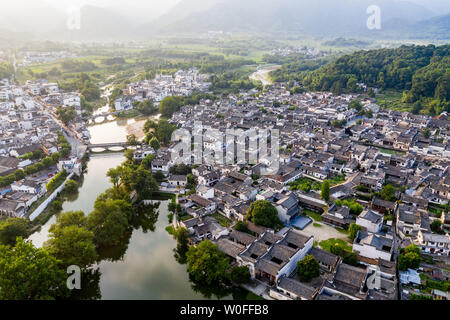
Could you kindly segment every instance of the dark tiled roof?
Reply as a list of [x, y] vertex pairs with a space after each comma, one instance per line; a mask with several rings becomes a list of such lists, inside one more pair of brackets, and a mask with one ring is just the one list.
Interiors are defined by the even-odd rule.
[[245, 246], [242, 245], [224, 238], [220, 238], [217, 242], [219, 249], [226, 253], [228, 255], [234, 258], [238, 255], [244, 250], [245, 250]]
[[325, 265], [331, 266], [335, 264], [339, 259], [339, 257], [327, 251], [323, 250], [319, 248], [312, 248], [311, 252], [310, 253], [317, 261]]
[[296, 294], [296, 295], [305, 299], [312, 300], [314, 297], [317, 291], [313, 288], [292, 278], [283, 277], [280, 281], [278, 285], [278, 287], [289, 292]]
[[247, 233], [241, 232], [236, 230], [232, 230], [229, 236], [231, 240], [235, 241], [236, 242], [241, 243], [245, 245], [247, 245], [253, 242], [256, 238], [253, 236]]

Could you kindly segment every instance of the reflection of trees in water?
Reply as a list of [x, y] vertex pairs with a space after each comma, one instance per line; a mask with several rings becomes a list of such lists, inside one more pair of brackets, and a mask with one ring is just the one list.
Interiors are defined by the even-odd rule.
[[195, 281], [189, 274], [189, 281], [191, 282], [191, 286], [194, 292], [202, 294], [205, 298], [210, 299], [217, 299], [219, 300], [230, 295], [233, 291], [232, 287], [228, 286], [221, 282], [210, 284], [200, 281]]
[[159, 212], [158, 210], [161, 202], [157, 202], [152, 204], [146, 205], [141, 204], [134, 207], [133, 210], [134, 215], [131, 220], [132, 227], [136, 230], [141, 228], [144, 233], [147, 233], [148, 231], [155, 232], [155, 227], [159, 216]]
[[110, 246], [103, 246], [98, 249], [99, 259], [98, 263], [104, 260], [114, 262], [118, 261], [122, 261], [125, 254], [128, 248], [132, 233], [134, 229], [130, 228], [125, 231], [118, 245]]
[[80, 190], [83, 185], [84, 181], [84, 175], [83, 175], [80, 177], [75, 179], [75, 177], [71, 178], [74, 180], [78, 183], [78, 187], [76, 192], [72, 193], [69, 193], [65, 191], [67, 190], [63, 190], [64, 201], [74, 202], [77, 200], [78, 200]]
[[[134, 230], [142, 229], [145, 234], [149, 231], [154, 232], [156, 223], [158, 219], [159, 213], [158, 209], [160, 204], [159, 202], [148, 205], [138, 205], [133, 208], [133, 217], [129, 228], [124, 233], [119, 244], [112, 246], [104, 246], [98, 249], [99, 259], [97, 262], [99, 265], [101, 261], [108, 261], [113, 262], [122, 261], [128, 249], [131, 237]], [[81, 283], [81, 290], [73, 290], [72, 292], [71, 299], [80, 300], [90, 300], [101, 299], [100, 281], [101, 275], [100, 268], [95, 269], [82, 270]]]
[[179, 263], [182, 264], [186, 264], [187, 262], [187, 258], [186, 254], [189, 248], [189, 232], [187, 229], [183, 228], [179, 228], [175, 230], [174, 237], [177, 241], [177, 247], [173, 249], [174, 253], [175, 260]]
[[79, 191], [77, 189], [77, 192], [73, 193], [64, 193], [64, 195], [65, 201], [74, 202], [77, 200], [78, 200], [79, 195]]
[[201, 294], [208, 299], [216, 299], [220, 300], [227, 297], [231, 296], [233, 300], [248, 300], [247, 296], [248, 296], [249, 292], [245, 289], [231, 284], [232, 283], [224, 283], [220, 282], [218, 283], [214, 283], [209, 285], [204, 282], [197, 282], [189, 275], [189, 281], [191, 282], [191, 286], [194, 291]]
[[100, 269], [95, 269], [82, 270], [81, 281], [81, 290], [75, 290], [77, 289], [72, 290], [71, 295], [71, 299], [78, 300], [96, 300], [101, 299], [102, 296], [99, 284], [101, 275]]

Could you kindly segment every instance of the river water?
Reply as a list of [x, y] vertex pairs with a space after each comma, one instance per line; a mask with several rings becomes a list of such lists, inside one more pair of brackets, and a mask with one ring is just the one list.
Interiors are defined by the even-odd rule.
[[272, 84], [272, 80], [270, 78], [269, 73], [278, 69], [282, 67], [279, 65], [270, 65], [268, 66], [261, 66], [257, 68], [259, 69], [248, 77], [252, 80], [261, 81], [264, 86], [270, 85]]
[[[98, 266], [101, 274], [98, 286], [100, 290], [102, 299], [191, 299], [195, 300], [206, 299], [204, 294], [193, 290], [185, 265], [181, 265], [175, 260], [173, 250], [176, 246], [176, 241], [166, 232], [165, 228], [168, 224], [168, 216], [167, 201], [162, 201], [158, 209], [159, 215], [153, 232], [144, 233], [141, 229], [134, 230], [132, 234], [125, 254], [122, 260], [112, 262], [103, 260]], [[77, 199], [73, 201], [66, 201], [63, 206], [63, 211], [82, 210], [88, 215], [93, 209], [95, 200], [99, 194], [110, 188], [111, 184], [106, 176], [107, 169], [119, 166], [124, 160], [124, 153], [112, 153], [108, 154], [92, 154], [87, 166], [87, 171], [84, 175]], [[116, 129], [124, 126], [120, 123], [108, 122], [91, 128], [93, 143], [100, 143], [112, 141], [125, 141], [125, 136], [121, 130], [121, 137]], [[34, 245], [41, 247], [48, 237], [48, 231], [51, 225], [57, 220], [54, 215], [41, 229], [30, 237]], [[232, 299], [231, 295], [227, 294], [221, 299]]]

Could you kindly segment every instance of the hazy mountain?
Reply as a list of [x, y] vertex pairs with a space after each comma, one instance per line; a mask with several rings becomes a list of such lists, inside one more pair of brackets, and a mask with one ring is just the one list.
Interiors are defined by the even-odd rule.
[[48, 32], [65, 20], [64, 13], [50, 5], [42, 1], [36, 0], [31, 1], [27, 0], [16, 0], [12, 1], [0, 1], [0, 28], [4, 28], [14, 32], [27, 32], [36, 34], [40, 34]]
[[439, 39], [450, 39], [450, 14], [445, 14], [447, 15], [435, 17], [428, 20], [420, 21], [414, 24], [410, 28], [410, 33], [416, 35], [420, 37], [425, 38], [433, 37]]
[[[410, 0], [406, 1], [384, 0], [150, 0], [108, 0], [95, 2], [99, 6], [87, 5], [81, 7], [81, 30], [68, 30], [67, 25], [68, 16], [67, 9], [68, 2], [61, 0], [15, 0], [13, 1], [0, 1], [0, 27], [16, 32], [27, 32], [43, 39], [62, 40], [105, 40], [146, 38], [157, 35], [191, 33], [202, 33], [211, 30], [219, 30], [235, 32], [253, 32], [315, 35], [336, 37], [363, 36], [404, 36], [404, 33], [419, 32], [421, 37], [428, 37], [435, 34], [445, 38], [448, 27], [448, 16], [436, 17], [448, 13], [450, 6], [449, 0]], [[366, 12], [367, 7], [374, 4], [379, 5], [381, 9], [382, 31], [371, 31], [367, 29], [366, 22], [369, 16]], [[72, 0], [72, 3], [87, 3], [83, 0]], [[431, 32], [423, 33], [420, 28], [428, 28]], [[174, 6], [167, 11], [170, 5]]]
[[211, 30], [219, 30], [235, 32], [243, 31], [266, 32], [295, 32], [316, 35], [336, 35], [340, 36], [353, 35], [367, 35], [369, 31], [366, 26], [366, 22], [369, 16], [366, 12], [368, 6], [375, 4], [381, 8], [381, 15], [382, 23], [396, 20], [401, 21], [402, 25], [428, 19], [436, 15], [436, 13], [415, 3], [404, 1], [382, 0], [320, 0], [310, 1], [288, 0], [198, 0], [181, 0], [181, 2], [165, 15], [143, 29], [150, 30], [154, 34], [167, 32], [172, 33], [184, 33], [203, 32]]
[[66, 40], [102, 40], [129, 39], [133, 34], [132, 30], [134, 30], [136, 23], [130, 18], [113, 9], [96, 7], [87, 5], [81, 8], [80, 13], [80, 29], [73, 29], [71, 30], [67, 28], [66, 21], [54, 28], [49, 36]]
[[30, 34], [22, 32], [16, 32], [6, 29], [0, 28], [0, 47], [9, 47], [12, 45], [20, 45], [30, 41], [35, 40], [34, 36]]
[[446, 0], [410, 0], [408, 1], [413, 2], [427, 8], [427, 9], [431, 10], [437, 14], [446, 15], [444, 14], [450, 13], [450, 1]]

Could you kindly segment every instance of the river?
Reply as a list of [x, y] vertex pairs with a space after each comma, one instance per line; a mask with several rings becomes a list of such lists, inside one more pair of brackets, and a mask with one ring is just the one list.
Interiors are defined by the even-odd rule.
[[257, 71], [252, 74], [249, 78], [252, 80], [261, 81], [264, 86], [272, 84], [272, 80], [270, 78], [269, 73], [278, 69], [282, 67], [279, 65], [270, 65], [268, 66], [259, 66]]
[[[162, 201], [158, 209], [159, 215], [153, 232], [144, 233], [140, 228], [133, 231], [125, 254], [122, 260], [113, 262], [104, 260], [98, 265], [101, 275], [96, 284], [100, 289], [101, 299], [135, 299], [139, 300], [146, 299], [188, 299], [197, 300], [206, 299], [204, 294], [193, 290], [192, 284], [189, 280], [185, 265], [181, 265], [175, 260], [173, 250], [176, 246], [176, 241], [166, 232], [165, 228], [168, 224], [168, 201]], [[88, 215], [92, 210], [97, 196], [112, 186], [105, 174], [109, 168], [116, 167], [124, 161], [124, 153], [92, 154], [87, 165], [87, 171], [84, 175], [83, 182], [79, 189], [78, 197], [72, 201], [66, 201], [63, 205], [63, 211], [82, 210]], [[111, 122], [95, 126], [92, 137], [94, 142], [107, 142], [117, 138], [124, 139], [123, 131], [121, 136], [111, 128], [124, 127], [118, 123]], [[29, 238], [36, 246], [41, 247], [48, 237], [48, 231], [51, 225], [57, 220], [54, 215], [41, 229]], [[221, 299], [231, 299], [232, 295], [228, 293]]]

